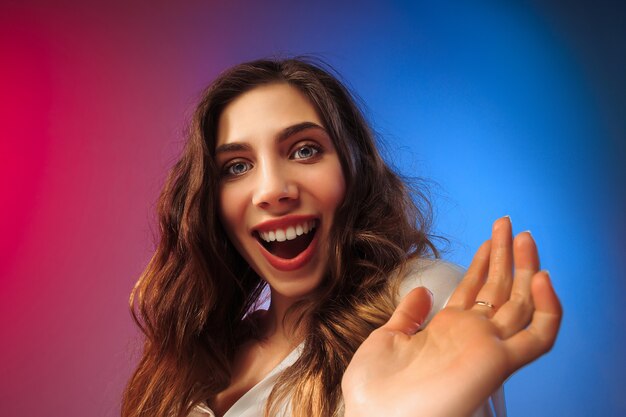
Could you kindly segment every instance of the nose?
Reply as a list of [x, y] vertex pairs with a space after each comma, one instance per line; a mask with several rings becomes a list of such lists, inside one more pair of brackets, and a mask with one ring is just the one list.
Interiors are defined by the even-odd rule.
[[295, 180], [289, 177], [284, 168], [276, 164], [263, 164], [258, 171], [258, 179], [252, 199], [254, 205], [264, 209], [288, 207], [299, 198], [299, 190]]

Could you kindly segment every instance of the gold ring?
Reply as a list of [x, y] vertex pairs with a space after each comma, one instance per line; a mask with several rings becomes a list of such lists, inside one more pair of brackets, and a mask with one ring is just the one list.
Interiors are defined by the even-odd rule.
[[495, 309], [495, 306], [492, 304], [486, 301], [475, 301], [475, 303], [476, 305], [485, 306], [492, 309]]

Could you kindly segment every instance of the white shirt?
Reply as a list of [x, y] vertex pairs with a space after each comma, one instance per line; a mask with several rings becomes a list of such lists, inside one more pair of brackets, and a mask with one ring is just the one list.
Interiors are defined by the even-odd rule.
[[[462, 269], [452, 264], [437, 260], [419, 260], [410, 267], [399, 289], [400, 301], [411, 289], [422, 286], [427, 288], [433, 293], [434, 299], [432, 309], [427, 319], [427, 323], [440, 310], [444, 307], [456, 286], [465, 273]], [[303, 344], [295, 349], [267, 375], [257, 384], [247, 392], [225, 413], [223, 417], [262, 417], [267, 399], [278, 377], [282, 371], [293, 364], [300, 356]], [[471, 417], [506, 417], [506, 410], [504, 402], [504, 393], [501, 386]], [[215, 417], [213, 411], [204, 403], [194, 408], [188, 417]], [[288, 410], [282, 409], [285, 417], [289, 416]]]

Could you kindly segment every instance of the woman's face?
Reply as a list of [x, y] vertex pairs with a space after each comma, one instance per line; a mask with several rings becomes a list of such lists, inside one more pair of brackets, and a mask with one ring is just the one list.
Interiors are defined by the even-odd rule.
[[335, 212], [345, 195], [345, 183], [340, 162], [332, 141], [312, 104], [299, 90], [285, 83], [275, 83], [254, 88], [238, 97], [225, 108], [219, 119], [215, 159], [221, 172], [220, 187], [220, 218], [231, 241], [254, 270], [267, 281], [271, 288], [273, 297], [296, 299], [308, 294], [319, 285], [327, 269], [329, 236]]

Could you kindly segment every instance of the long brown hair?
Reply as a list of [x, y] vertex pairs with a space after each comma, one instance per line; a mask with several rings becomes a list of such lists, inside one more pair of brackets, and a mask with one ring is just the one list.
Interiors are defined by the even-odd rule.
[[281, 374], [268, 400], [266, 415], [275, 415], [282, 405], [290, 401], [292, 416], [334, 416], [341, 407], [341, 378], [354, 352], [372, 330], [384, 323], [393, 310], [397, 271], [411, 258], [437, 254], [428, 232], [430, 224], [430, 205], [418, 189], [411, 187], [389, 168], [377, 151], [373, 134], [348, 90], [328, 70], [301, 59], [260, 60], [235, 66], [219, 76], [204, 93], [193, 118], [183, 153], [171, 172], [160, 197], [158, 207], [160, 239], [154, 255], [131, 294], [131, 308], [135, 320], [145, 335], [143, 356], [125, 391], [122, 408], [123, 417], [181, 417], [187, 415], [193, 406], [214, 396], [229, 385], [232, 356], [245, 331], [244, 316], [254, 308], [266, 284], [246, 263], [229, 241], [218, 219], [218, 173], [213, 159], [218, 120], [225, 107], [244, 92], [268, 83], [287, 83], [303, 92], [316, 108], [338, 152], [346, 182], [346, 195], [336, 214], [331, 233], [328, 271], [315, 296], [297, 303], [294, 308], [303, 319], [304, 345], [299, 359]]

